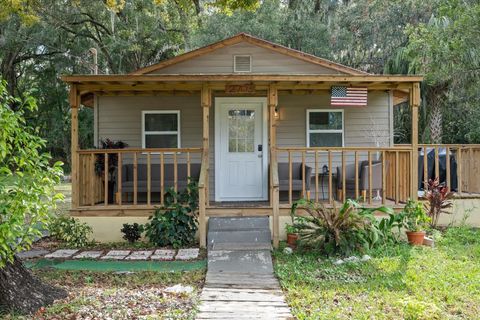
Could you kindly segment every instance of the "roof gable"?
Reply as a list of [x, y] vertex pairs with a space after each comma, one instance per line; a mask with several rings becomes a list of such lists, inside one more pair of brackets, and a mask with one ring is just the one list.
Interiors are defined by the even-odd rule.
[[233, 56], [237, 54], [240, 55], [252, 55], [252, 74], [258, 73], [283, 74], [335, 74], [358, 75], [366, 74], [365, 72], [352, 68], [321, 58], [260, 39], [244, 33], [235, 36], [212, 44], [186, 53], [150, 66], [132, 72], [133, 75], [152, 74], [210, 74], [233, 73]]

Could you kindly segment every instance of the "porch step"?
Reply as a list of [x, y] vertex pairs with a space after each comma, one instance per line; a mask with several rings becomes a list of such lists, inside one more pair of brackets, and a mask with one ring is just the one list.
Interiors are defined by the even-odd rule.
[[208, 225], [209, 231], [224, 231], [242, 229], [269, 229], [269, 219], [266, 215], [265, 217], [213, 217], [208, 220]]
[[247, 243], [213, 243], [207, 248], [210, 250], [229, 250], [233, 251], [235, 250], [239, 251], [246, 250], [271, 250], [272, 248], [271, 244], [263, 243], [245, 242]]
[[271, 250], [271, 232], [269, 226], [269, 217], [216, 217], [209, 219], [207, 239], [209, 250]]

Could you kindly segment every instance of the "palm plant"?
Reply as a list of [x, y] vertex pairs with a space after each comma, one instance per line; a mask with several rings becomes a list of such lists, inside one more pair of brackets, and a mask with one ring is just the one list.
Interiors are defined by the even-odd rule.
[[[369, 208], [365, 208], [359, 205], [356, 201], [348, 200], [339, 208], [335, 206], [328, 208], [321, 203], [317, 203], [309, 200], [301, 199], [293, 204], [291, 213], [295, 218], [295, 227], [298, 231], [301, 241], [319, 247], [319, 249], [329, 254], [336, 253], [348, 254], [355, 251], [363, 249], [369, 249], [381, 241], [384, 237], [385, 233], [374, 215], [375, 210], [388, 214], [393, 214], [392, 209], [387, 207]], [[309, 215], [301, 216], [296, 214], [298, 209], [302, 209]], [[392, 225], [383, 221], [381, 225], [391, 229]]]

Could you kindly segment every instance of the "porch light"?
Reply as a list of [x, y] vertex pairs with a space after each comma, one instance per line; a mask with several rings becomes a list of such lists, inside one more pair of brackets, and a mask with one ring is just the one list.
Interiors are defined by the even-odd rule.
[[275, 107], [274, 117], [276, 121], [277, 120], [281, 117], [280, 116], [278, 107]]

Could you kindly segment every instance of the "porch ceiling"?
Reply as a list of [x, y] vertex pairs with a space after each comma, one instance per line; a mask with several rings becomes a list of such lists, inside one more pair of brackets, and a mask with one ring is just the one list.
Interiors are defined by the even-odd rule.
[[149, 92], [196, 92], [206, 85], [212, 90], [224, 90], [226, 84], [247, 83], [253, 83], [257, 91], [267, 90], [269, 85], [274, 84], [278, 90], [326, 90], [335, 85], [363, 86], [371, 90], [403, 90], [407, 93], [414, 83], [423, 82], [423, 76], [389, 75], [314, 75], [298, 74], [293, 75], [261, 74], [178, 74], [176, 75], [83, 75], [61, 76], [62, 80], [76, 87], [77, 91], [82, 97], [82, 102], [90, 101], [92, 93], [103, 94], [137, 94]]

